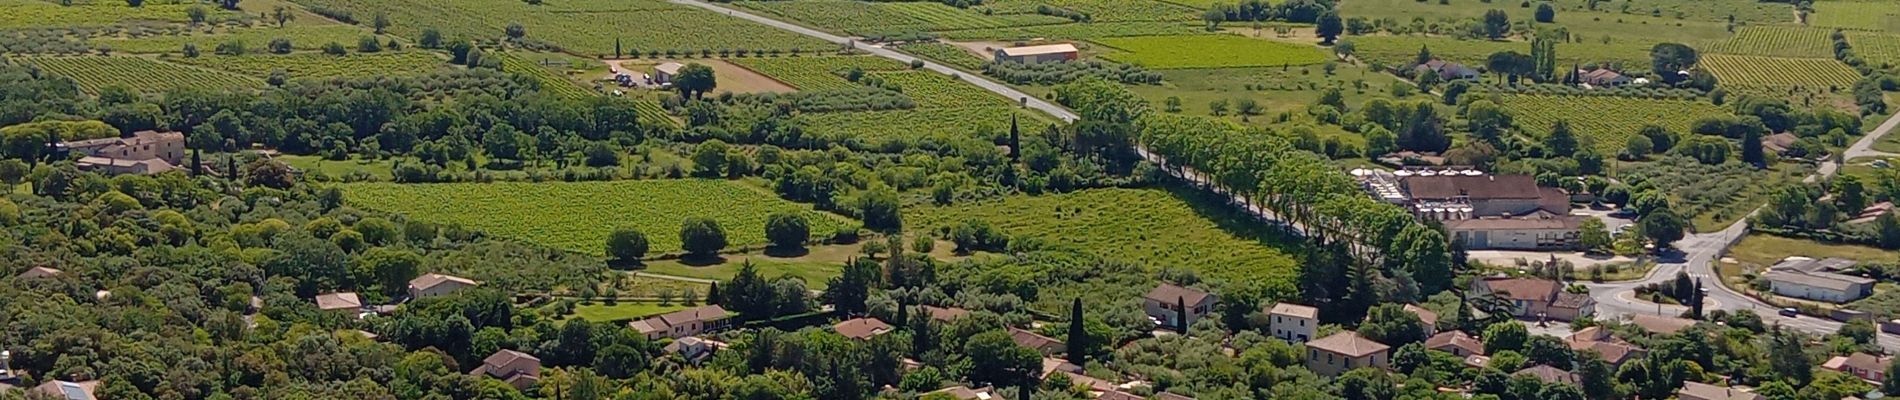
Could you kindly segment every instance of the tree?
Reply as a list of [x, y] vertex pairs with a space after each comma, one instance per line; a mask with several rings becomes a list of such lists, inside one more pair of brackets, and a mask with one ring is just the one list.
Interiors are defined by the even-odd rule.
[[1576, 368], [1579, 384], [1583, 388], [1585, 398], [1592, 400], [1607, 400], [1616, 398], [1616, 383], [1609, 364], [1597, 353], [1593, 351], [1577, 352]]
[[1900, 363], [1890, 363], [1886, 370], [1881, 383], [1881, 389], [1883, 393], [1900, 393]]
[[1553, 124], [1550, 134], [1544, 139], [1544, 144], [1549, 155], [1557, 157], [1569, 157], [1575, 154], [1579, 145], [1578, 139], [1567, 120], [1559, 119]]
[[1889, 213], [1878, 218], [1876, 222], [1878, 234], [1878, 241], [1881, 247], [1887, 249], [1891, 249], [1900, 248], [1900, 213]]
[[1652, 72], [1663, 79], [1667, 83], [1677, 83], [1687, 76], [1679, 73], [1698, 63], [1699, 57], [1695, 49], [1679, 43], [1658, 43], [1651, 48]]
[[830, 279], [823, 295], [824, 299], [833, 304], [836, 310], [845, 315], [858, 315], [867, 312], [866, 301], [872, 288], [878, 286], [882, 265], [869, 259], [859, 258], [847, 263], [842, 274]]
[[1579, 244], [1585, 251], [1594, 252], [1602, 252], [1607, 250], [1611, 244], [1611, 236], [1602, 220], [1597, 218], [1584, 218], [1579, 225], [1580, 234], [1579, 239]]
[[1176, 319], [1175, 323], [1178, 333], [1186, 335], [1190, 327], [1189, 319], [1190, 311], [1186, 308], [1186, 304], [1183, 297], [1178, 296], [1175, 309]]
[[289, 7], [280, 5], [273, 9], [270, 15], [271, 19], [275, 21], [280, 28], [284, 27], [286, 23], [295, 19], [296, 15]]
[[1534, 14], [1534, 18], [1537, 22], [1544, 23], [1553, 23], [1556, 11], [1553, 6], [1548, 2], [1541, 2], [1538, 5]]
[[1855, 318], [1848, 321], [1838, 330], [1837, 334], [1843, 337], [1847, 338], [1855, 344], [1862, 345], [1873, 344], [1878, 333], [1872, 321], [1864, 319]]
[[1404, 309], [1402, 305], [1393, 303], [1383, 303], [1368, 310], [1366, 322], [1360, 325], [1359, 333], [1368, 339], [1392, 346], [1400, 346], [1412, 343], [1423, 342], [1426, 338], [1427, 327], [1417, 315]]
[[865, 228], [889, 233], [898, 231], [902, 228], [901, 213], [901, 202], [895, 189], [881, 183], [874, 183], [866, 190], [860, 193], [855, 204]]
[[1067, 358], [1070, 363], [1079, 366], [1087, 366], [1088, 350], [1090, 346], [1090, 339], [1085, 325], [1081, 299], [1077, 296], [1072, 303], [1069, 324], [1066, 340]]
[[728, 245], [727, 238], [723, 230], [717, 222], [709, 218], [703, 217], [688, 217], [683, 221], [680, 233], [680, 238], [682, 249], [695, 256], [712, 256]]
[[1771, 375], [1788, 380], [1796, 386], [1806, 386], [1813, 378], [1812, 364], [1805, 354], [1800, 337], [1794, 333], [1777, 327], [1771, 336], [1768, 351]]
[[965, 342], [963, 354], [971, 362], [968, 379], [977, 385], [1010, 386], [1026, 387], [1041, 370], [1041, 355], [1035, 350], [1024, 347], [1014, 342], [1006, 332], [999, 330], [992, 330], [971, 336]]
[[185, 11], [189, 20], [193, 26], [206, 22], [208, 15], [208, 11], [203, 7], [194, 5], [188, 7]]
[[693, 63], [687, 63], [674, 79], [674, 87], [680, 91], [683, 98], [697, 99], [718, 86], [713, 69], [703, 64]]
[[1332, 45], [1345, 28], [1340, 17], [1336, 11], [1328, 10], [1319, 17], [1316, 26], [1316, 35], [1322, 38], [1322, 45]]
[[1683, 219], [1670, 209], [1665, 207], [1647, 213], [1641, 216], [1638, 221], [1644, 234], [1656, 247], [1658, 251], [1668, 248], [1675, 242], [1683, 238], [1686, 225]]
[[1747, 129], [1739, 145], [1741, 148], [1741, 158], [1743, 162], [1757, 166], [1762, 166], [1766, 163], [1760, 129]]
[[1486, 12], [1483, 18], [1482, 27], [1488, 39], [1497, 40], [1504, 38], [1509, 32], [1510, 28], [1510, 23], [1508, 15], [1502, 10], [1494, 9]]
[[443, 43], [443, 37], [439, 30], [432, 28], [426, 28], [422, 30], [418, 39], [418, 45], [425, 49], [438, 49], [442, 47]]
[[425, 261], [421, 255], [411, 251], [392, 248], [379, 247], [369, 249], [355, 259], [354, 273], [358, 287], [380, 287], [383, 294], [392, 297], [403, 293], [407, 288], [407, 282], [416, 277], [420, 267]]
[[275, 38], [268, 43], [267, 48], [271, 53], [278, 54], [288, 54], [293, 50], [293, 46], [290, 40], [286, 38]]
[[774, 213], [768, 216], [765, 228], [765, 233], [768, 240], [772, 245], [781, 249], [792, 250], [801, 249], [809, 238], [810, 232], [809, 223], [803, 213], [788, 211]]
[[387, 28], [392, 24], [387, 16], [387, 15], [379, 12], [373, 16], [371, 25], [375, 34], [380, 35], [385, 34]]
[[620, 261], [637, 262], [645, 256], [649, 250], [649, 241], [643, 233], [633, 227], [623, 227], [613, 231], [607, 239], [607, 254]]
[[218, 0], [220, 6], [225, 9], [234, 11], [239, 10], [239, 6], [240, 0]]
[[504, 27], [504, 34], [511, 40], [519, 40], [525, 37], [526, 33], [524, 26], [517, 22], [511, 22]]
[[726, 154], [729, 150], [729, 146], [724, 141], [713, 139], [701, 143], [696, 146], [690, 157], [694, 164], [693, 175], [698, 177], [711, 178], [717, 178], [725, 175]]
[[1529, 332], [1523, 325], [1513, 321], [1505, 321], [1492, 324], [1483, 331], [1483, 340], [1487, 354], [1494, 354], [1503, 350], [1519, 351], [1523, 350], [1526, 343], [1529, 339]]
[[1544, 335], [1537, 335], [1530, 338], [1527, 344], [1525, 354], [1530, 362], [1540, 364], [1556, 366], [1568, 366], [1572, 364], [1574, 355], [1566, 343], [1554, 336]]

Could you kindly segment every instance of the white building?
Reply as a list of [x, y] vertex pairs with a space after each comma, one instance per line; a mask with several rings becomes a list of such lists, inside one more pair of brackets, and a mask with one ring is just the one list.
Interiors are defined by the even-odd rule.
[[431, 273], [423, 275], [411, 280], [408, 285], [408, 291], [412, 299], [417, 299], [445, 295], [465, 288], [479, 286], [480, 282], [464, 278], [442, 274]]
[[1028, 64], [1050, 62], [1071, 61], [1078, 58], [1078, 49], [1072, 44], [1063, 43], [1047, 45], [1014, 47], [995, 50], [994, 62], [1012, 62]]
[[1269, 323], [1269, 331], [1273, 337], [1293, 343], [1301, 343], [1309, 341], [1315, 338], [1319, 322], [1317, 318], [1318, 311], [1316, 307], [1287, 303], [1276, 303], [1267, 312]]
[[1875, 280], [1869, 278], [1846, 275], [1831, 272], [1817, 271], [1811, 272], [1795, 270], [1771, 270], [1762, 277], [1770, 281], [1773, 292], [1778, 295], [1805, 299], [1838, 303], [1845, 303], [1871, 295]]

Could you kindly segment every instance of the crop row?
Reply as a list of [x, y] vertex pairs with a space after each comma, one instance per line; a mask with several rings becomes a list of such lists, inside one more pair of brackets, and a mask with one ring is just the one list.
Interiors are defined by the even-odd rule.
[[817, 90], [851, 88], [859, 85], [845, 79], [840, 75], [854, 68], [868, 72], [904, 70], [907, 66], [881, 57], [859, 56], [839, 57], [740, 58], [729, 59], [730, 62], [781, 81], [801, 90]]
[[1875, 67], [1882, 64], [1895, 65], [1900, 65], [1900, 35], [1881, 33], [1854, 31], [1850, 31], [1845, 33], [1854, 53]]
[[53, 74], [74, 79], [85, 92], [96, 93], [106, 86], [119, 85], [147, 93], [156, 93], [181, 88], [194, 88], [220, 90], [233, 88], [262, 87], [264, 82], [257, 79], [205, 70], [138, 57], [51, 57], [47, 58], [30, 58], [25, 60]]
[[954, 40], [1028, 40], [1037, 38], [1051, 40], [1084, 40], [1100, 38], [1161, 35], [1181, 35], [1205, 33], [1202, 24], [1178, 22], [1131, 22], [1111, 23], [1086, 23], [1028, 26], [950, 31], [941, 33], [942, 38]]
[[1071, 22], [1063, 18], [1033, 14], [999, 15], [986, 15], [966, 9], [960, 9], [937, 2], [885, 2], [876, 4], [877, 7], [890, 9], [896, 12], [922, 22], [931, 30], [948, 30], [1055, 24]]
[[1832, 47], [1831, 30], [1827, 29], [1784, 26], [1746, 26], [1731, 37], [1708, 44], [1702, 49], [1707, 53], [1786, 57], [1819, 58], [1832, 58], [1834, 54]]
[[967, 70], [981, 70], [987, 61], [958, 46], [939, 42], [922, 42], [905, 44], [898, 47], [901, 51]]
[[1726, 109], [1707, 102], [1678, 100], [1656, 100], [1618, 97], [1581, 96], [1504, 95], [1500, 104], [1511, 114], [1517, 127], [1538, 137], [1546, 136], [1557, 120], [1565, 120], [1580, 137], [1585, 138], [1606, 154], [1613, 154], [1624, 147], [1630, 137], [1637, 136], [1643, 126], [1653, 124], [1678, 133], [1686, 133], [1694, 121], [1703, 117], [1723, 115], [1728, 113]]
[[613, 54], [617, 44], [623, 51], [725, 49], [815, 50], [835, 47], [830, 43], [705, 10], [658, 0], [582, 3], [578, 9], [555, 5], [562, 2], [550, 2], [546, 7], [513, 0], [294, 0], [299, 3], [349, 11], [357, 15], [385, 14], [392, 22], [392, 32], [407, 37], [415, 37], [425, 28], [437, 29], [446, 36], [476, 39], [499, 39], [510, 24], [520, 24], [529, 38], [551, 43], [569, 51], [592, 55]]
[[1721, 85], [1749, 88], [1802, 88], [1827, 91], [1844, 90], [1852, 86], [1861, 77], [1856, 70], [1833, 59], [1813, 58], [1791, 58], [1740, 56], [1710, 54], [1702, 57], [1699, 65], [1708, 68], [1718, 78]]
[[1104, 56], [1112, 60], [1157, 69], [1251, 67], [1318, 64], [1329, 58], [1326, 54], [1311, 46], [1248, 38], [1231, 35], [1186, 35], [1116, 38], [1099, 39], [1095, 42], [1121, 50]]
[[190, 21], [186, 10], [192, 7], [200, 7], [208, 11], [208, 20], [215, 21], [242, 17], [237, 14], [219, 10], [213, 6], [170, 4], [147, 4], [141, 7], [128, 7], [123, 2], [94, 5], [61, 6], [51, 2], [9, 2], [0, 4], [0, 29], [44, 27], [92, 27], [113, 25], [133, 21], [153, 21], [181, 23]]
[[947, 75], [925, 71], [900, 71], [874, 74], [888, 83], [897, 85], [903, 93], [913, 99], [918, 107], [932, 108], [977, 107], [1005, 107], [1010, 105], [1009, 100], [985, 90]]
[[356, 53], [340, 56], [317, 53], [298, 53], [285, 55], [257, 54], [234, 56], [205, 55], [189, 58], [180, 57], [169, 59], [172, 61], [257, 77], [268, 77], [273, 71], [282, 70], [291, 78], [304, 79], [353, 78], [420, 75], [440, 70], [448, 64], [444, 60], [430, 53], [420, 52]]
[[1037, 12], [1038, 8], [1045, 5], [1082, 13], [1088, 15], [1091, 21], [1100, 22], [1169, 21], [1194, 21], [1200, 18], [1200, 11], [1189, 7], [1157, 0], [987, 0], [982, 7], [999, 14], [1028, 14]]
[[135, 37], [108, 37], [91, 39], [89, 43], [119, 52], [140, 53], [179, 53], [185, 44], [192, 44], [202, 51], [208, 53], [217, 45], [233, 41], [242, 42], [251, 52], [264, 52], [268, 43], [272, 40], [280, 38], [288, 39], [296, 50], [316, 50], [328, 43], [337, 43], [352, 47], [363, 36], [369, 35], [369, 31], [356, 27], [344, 25], [316, 25], [312, 26], [298, 26], [258, 28], [229, 28], [217, 30], [213, 33], [185, 31], [181, 34], [172, 34]]
[[797, 117], [805, 123], [807, 133], [818, 135], [832, 141], [848, 143], [849, 148], [878, 148], [890, 141], [913, 142], [930, 140], [938, 137], [996, 139], [995, 135], [1006, 135], [1010, 117], [1018, 114], [1014, 109], [1006, 107], [980, 107], [976, 108], [922, 108], [907, 110], [837, 113], [803, 113]]
[[1877, 31], [1892, 31], [1900, 27], [1900, 4], [1886, 1], [1820, 1], [1812, 3], [1813, 12], [1807, 16], [1810, 25], [1833, 28]]

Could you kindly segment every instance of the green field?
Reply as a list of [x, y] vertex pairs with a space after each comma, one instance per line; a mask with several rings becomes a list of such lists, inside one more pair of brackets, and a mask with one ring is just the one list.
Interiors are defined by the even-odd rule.
[[782, 211], [804, 211], [814, 232], [831, 232], [846, 223], [842, 220], [775, 197], [763, 190], [728, 181], [704, 180], [659, 180], [598, 182], [410, 184], [370, 183], [340, 185], [348, 203], [358, 207], [394, 213], [437, 223], [454, 224], [504, 237], [591, 255], [604, 255], [604, 240], [613, 230], [621, 226], [636, 228], [647, 235], [653, 255], [680, 251], [679, 226], [685, 217], [707, 217], [719, 222], [732, 246], [764, 244], [763, 223], [769, 214]]
[[26, 62], [34, 64], [50, 73], [75, 79], [84, 91], [96, 94], [104, 87], [117, 84], [146, 93], [156, 93], [178, 88], [195, 88], [217, 90], [237, 88], [257, 88], [265, 86], [262, 80], [169, 63], [142, 57], [51, 57], [47, 58], [26, 58]]
[[[1586, 11], [1587, 0], [1555, 0], [1550, 2], [1560, 10], [1555, 21], [1560, 24], [1580, 19], [1634, 19], [1650, 18], [1696, 22], [1726, 22], [1731, 15], [1736, 22], [1749, 24], [1792, 23], [1794, 18], [1791, 7], [1784, 3], [1760, 2], [1752, 0], [1706, 0], [1686, 1], [1597, 3], [1595, 12]], [[1366, 17], [1371, 19], [1390, 18], [1400, 21], [1410, 21], [1415, 18], [1433, 21], [1449, 18], [1466, 19], [1480, 17], [1489, 10], [1498, 9], [1505, 10], [1513, 21], [1530, 21], [1535, 7], [1520, 7], [1518, 2], [1502, 2], [1490, 3], [1450, 1], [1446, 2], [1405, 0], [1355, 0], [1340, 2], [1339, 11], [1343, 16]]]
[[772, 14], [820, 28], [860, 35], [868, 35], [911, 32], [991, 28], [1068, 23], [1067, 19], [1034, 14], [1006, 15], [987, 15], [934, 2], [886, 2], [868, 3], [846, 0], [775, 0], [737, 2], [738, 6]]
[[524, 27], [527, 38], [549, 42], [571, 52], [593, 55], [613, 55], [617, 41], [626, 50], [649, 51], [717, 49], [815, 50], [836, 48], [834, 44], [689, 6], [669, 3], [663, 0], [588, 0], [550, 1], [537, 6], [517, 0], [292, 0], [298, 3], [351, 11], [359, 18], [383, 13], [392, 21], [391, 32], [414, 39], [425, 28], [438, 29], [444, 36], [474, 39], [501, 39], [508, 24], [517, 23]]
[[1888, 1], [1819, 1], [1812, 4], [1814, 10], [1808, 17], [1811, 26], [1858, 30], [1883, 31], [1900, 31], [1900, 4]]
[[[842, 273], [843, 264], [836, 262], [813, 262], [785, 261], [766, 258], [750, 258], [760, 276], [771, 279], [783, 276], [792, 276], [805, 281], [808, 289], [821, 290], [826, 287], [829, 279]], [[727, 281], [737, 275], [746, 257], [728, 256], [725, 262], [713, 265], [688, 265], [675, 260], [664, 260], [647, 262], [643, 272], [682, 277]]]
[[872, 75], [899, 86], [905, 94], [914, 100], [918, 107], [935, 108], [983, 107], [1007, 107], [1012, 105], [1011, 101], [993, 93], [948, 75], [930, 71], [903, 71], [878, 73]]
[[587, 87], [582, 87], [580, 83], [559, 74], [528, 59], [529, 54], [519, 54], [515, 52], [496, 52], [502, 61], [502, 69], [507, 72], [528, 76], [540, 84], [542, 89], [560, 97], [575, 100], [596, 96], [598, 93]]
[[1295, 259], [1250, 229], [1261, 229], [1258, 223], [1239, 219], [1223, 204], [1205, 204], [1179, 197], [1192, 189], [1093, 189], [1064, 194], [1037, 196], [1011, 196], [1001, 200], [936, 207], [909, 208], [904, 216], [908, 225], [933, 232], [966, 220], [984, 220], [1017, 240], [1034, 239], [1050, 245], [1155, 268], [1179, 268], [1200, 272], [1200, 276], [1290, 292], [1299, 269]]
[[447, 61], [432, 53], [422, 52], [390, 52], [386, 53], [353, 53], [341, 56], [336, 56], [319, 53], [267, 54], [251, 54], [236, 56], [203, 55], [193, 58], [175, 57], [167, 60], [175, 62], [231, 72], [261, 78], [268, 77], [273, 71], [282, 70], [295, 79], [358, 78], [388, 76], [422, 75], [448, 67]]
[[1189, 22], [1128, 22], [1118, 23], [1096, 22], [1097, 23], [1047, 25], [950, 31], [941, 33], [941, 38], [953, 40], [1028, 40], [1035, 39], [1058, 40], [1083, 40], [1116, 37], [1164, 35], [1182, 35], [1205, 34], [1202, 24]]
[[1749, 26], [1741, 29], [1732, 37], [1705, 45], [1700, 50], [1707, 53], [1780, 57], [1811, 58], [1831, 58], [1835, 56], [1832, 48], [1831, 29], [1810, 28], [1786, 26]]
[[906, 44], [896, 47], [901, 51], [948, 65], [970, 71], [980, 71], [989, 60], [978, 56], [956, 45], [938, 42], [927, 42]]
[[1600, 96], [1567, 97], [1534, 95], [1505, 95], [1500, 103], [1512, 116], [1519, 127], [1540, 137], [1546, 135], [1558, 119], [1566, 120], [1581, 138], [1590, 141], [1604, 154], [1614, 154], [1624, 148], [1628, 138], [1637, 135], [1643, 126], [1653, 124], [1680, 134], [1686, 134], [1695, 120], [1705, 117], [1729, 114], [1728, 110], [1705, 101], [1661, 100]]
[[1326, 53], [1313, 46], [1255, 39], [1231, 35], [1191, 35], [1112, 38], [1098, 39], [1093, 41], [1120, 51], [1104, 55], [1106, 59], [1158, 69], [1221, 68], [1318, 64], [1330, 58]]
[[1724, 86], [1769, 89], [1800, 87], [1812, 90], [1847, 89], [1862, 77], [1854, 69], [1831, 58], [1790, 58], [1743, 56], [1709, 54], [1703, 56], [1699, 64], [1709, 69]]
[[984, 129], [993, 134], [1006, 134], [1010, 116], [1014, 113], [1026, 121], [1033, 117], [1010, 108], [1000, 107], [977, 107], [973, 108], [924, 108], [904, 110], [839, 113], [813, 113], [801, 114], [797, 118], [806, 123], [806, 133], [842, 140], [854, 140], [864, 146], [872, 146], [888, 140], [921, 140], [940, 136], [969, 137]]
[[[612, 305], [597, 301], [592, 304], [575, 306], [573, 310], [573, 316], [592, 322], [606, 322], [639, 319], [687, 308], [677, 300], [670, 305], [662, 306], [656, 302], [636, 301], [619, 301]], [[700, 295], [704, 295], [703, 291]]]
[[317, 50], [326, 44], [332, 42], [354, 47], [360, 37], [369, 35], [370, 31], [356, 27], [344, 25], [317, 25], [312, 26], [297, 26], [257, 28], [221, 28], [210, 34], [197, 32], [187, 35], [156, 35], [137, 37], [105, 37], [88, 40], [92, 44], [120, 52], [156, 54], [161, 53], [180, 53], [186, 44], [193, 44], [202, 52], [208, 54], [218, 45], [234, 40], [245, 44], [249, 52], [266, 53], [268, 42], [281, 37], [290, 40], [295, 50]]
[[953, 30], [1058, 24], [1069, 23], [1068, 19], [1037, 14], [1005, 14], [987, 15], [964, 9], [960, 9], [937, 2], [873, 2], [874, 7], [887, 9], [921, 22], [930, 30]]
[[1184, 6], [1156, 0], [987, 0], [980, 6], [1001, 14], [1026, 14], [1036, 12], [1037, 7], [1045, 5], [1088, 14], [1093, 22], [1166, 21], [1197, 21], [1200, 16], [1199, 10]]
[[770, 58], [736, 58], [726, 60], [732, 63], [776, 79], [801, 90], [814, 90], [854, 88], [860, 84], [846, 80], [842, 74], [854, 68], [869, 72], [880, 71], [895, 71], [906, 70], [908, 66], [886, 58], [869, 56], [847, 56], [845, 57], [792, 57]]
[[1854, 52], [1871, 66], [1878, 67], [1882, 65], [1900, 65], [1900, 35], [1883, 33], [1856, 31], [1849, 31], [1845, 33]]

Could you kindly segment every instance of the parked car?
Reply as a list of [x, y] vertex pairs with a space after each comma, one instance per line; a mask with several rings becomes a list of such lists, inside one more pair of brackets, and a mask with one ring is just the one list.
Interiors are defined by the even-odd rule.
[[1787, 317], [1791, 317], [1791, 318], [1799, 316], [1799, 311], [1794, 308], [1783, 308], [1779, 310], [1778, 314]]

